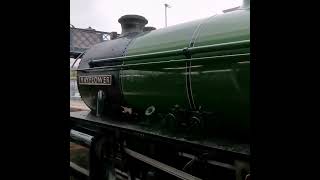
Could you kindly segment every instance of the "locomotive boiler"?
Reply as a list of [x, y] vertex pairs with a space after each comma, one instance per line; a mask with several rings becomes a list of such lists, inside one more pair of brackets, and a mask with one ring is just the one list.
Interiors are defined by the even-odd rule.
[[77, 75], [78, 88], [82, 99], [95, 115], [104, 118], [111, 118], [117, 121], [126, 121], [162, 131], [168, 131], [174, 133], [183, 133], [196, 136], [224, 136], [247, 139], [249, 135], [250, 107], [250, 6], [246, 4], [236, 10], [223, 14], [217, 14], [210, 17], [160, 29], [148, 28], [144, 26], [149, 22], [144, 17], [136, 15], [125, 15], [119, 19], [122, 29], [121, 35], [115, 39], [95, 45], [84, 54], [79, 65]]

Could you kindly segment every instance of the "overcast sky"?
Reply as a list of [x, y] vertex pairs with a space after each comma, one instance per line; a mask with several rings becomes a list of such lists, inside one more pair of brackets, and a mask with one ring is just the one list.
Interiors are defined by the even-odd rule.
[[170, 7], [167, 12], [168, 20], [168, 26], [177, 24], [197, 19], [208, 17], [220, 12], [225, 9], [232, 8], [241, 5], [242, 0], [70, 0], [70, 21], [73, 26], [80, 28], [87, 28], [90, 26], [96, 30], [109, 32], [114, 31], [121, 33], [121, 27], [117, 20], [122, 16], [128, 14], [136, 14], [144, 16], [150, 22], [145, 26], [152, 26], [158, 29], [163, 28], [165, 24], [164, 15], [164, 4], [166, 3], [173, 7]]

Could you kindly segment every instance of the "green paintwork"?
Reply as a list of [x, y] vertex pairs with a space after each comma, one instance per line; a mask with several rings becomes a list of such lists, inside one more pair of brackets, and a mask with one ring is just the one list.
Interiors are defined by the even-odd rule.
[[148, 53], [166, 51], [179, 49], [187, 47], [194, 32], [198, 25], [205, 19], [195, 21], [181, 24], [170, 27], [152, 31], [144, 35], [137, 38], [132, 42], [128, 48], [127, 55], [133, 55], [144, 54]]
[[225, 43], [238, 41], [245, 40], [250, 40], [250, 10], [240, 10], [220, 15], [214, 17], [209, 19], [207, 23], [203, 24], [200, 28], [199, 35], [195, 43], [195, 46], [201, 46], [205, 45]]
[[[192, 93], [197, 110], [200, 106], [203, 111], [217, 113], [220, 118], [220, 126], [227, 126], [230, 131], [242, 131], [249, 128], [249, 116], [250, 110], [249, 106], [250, 62], [250, 10], [238, 10], [236, 11], [166, 28], [152, 31], [133, 40], [127, 49], [127, 56], [129, 56], [167, 51], [161, 55], [154, 54], [148, 58], [138, 58], [124, 59], [124, 65], [120, 73], [123, 96], [128, 105], [142, 111], [146, 110], [149, 106], [153, 105], [158, 112], [167, 113], [175, 104], [188, 110], [189, 104], [186, 88], [186, 62], [189, 61], [186, 57], [178, 53], [184, 48], [188, 47], [194, 34], [198, 34], [197, 38], [194, 38], [194, 48], [190, 48], [193, 53], [191, 61], [191, 81]], [[226, 43], [225, 45], [215, 49], [211, 46]], [[233, 44], [238, 41], [245, 41], [245, 43]]]
[[[173, 62], [151, 63], [146, 65], [136, 66], [130, 66], [126, 69], [122, 70], [121, 74], [122, 84], [125, 100], [133, 107], [141, 109], [139, 110], [144, 110], [151, 105], [155, 106], [157, 111], [165, 111], [176, 104], [186, 104], [187, 102], [185, 91], [185, 61], [179, 61], [177, 62]], [[180, 69], [170, 69], [173, 67], [183, 67]], [[175, 100], [173, 101], [168, 101], [168, 99]], [[168, 87], [174, 87], [173, 89]]]

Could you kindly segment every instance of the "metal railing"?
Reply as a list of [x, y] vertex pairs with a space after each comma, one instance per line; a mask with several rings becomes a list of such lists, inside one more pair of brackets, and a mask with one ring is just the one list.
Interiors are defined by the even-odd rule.
[[94, 45], [111, 39], [111, 37], [112, 33], [110, 32], [97, 31], [93, 29], [90, 27], [86, 29], [76, 28], [72, 25], [70, 25], [70, 57], [76, 58], [75, 57], [84, 52], [88, 49]]

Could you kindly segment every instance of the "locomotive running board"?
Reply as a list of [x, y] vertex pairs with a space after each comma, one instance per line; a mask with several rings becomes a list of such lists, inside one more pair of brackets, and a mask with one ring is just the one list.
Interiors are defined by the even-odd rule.
[[187, 180], [201, 180], [200, 178], [193, 176], [187, 173], [170, 166], [169, 166], [151, 158], [136, 152], [127, 148], [123, 148], [126, 153], [132, 157], [150, 165], [161, 170], [170, 174], [180, 179]]
[[250, 148], [249, 144], [242, 144], [231, 142], [226, 141], [219, 139], [215, 141], [210, 141], [204, 140], [200, 141], [192, 140], [187, 140], [182, 138], [172, 137], [166, 134], [153, 133], [152, 131], [148, 131], [136, 125], [124, 122], [120, 122], [115, 120], [109, 119], [102, 117], [96, 117], [89, 112], [91, 111], [78, 111], [76, 112], [70, 112], [71, 127], [70, 128], [77, 131], [93, 136], [98, 133], [98, 134], [108, 129], [117, 130], [130, 134], [141, 135], [152, 138], [174, 143], [184, 144], [189, 146], [198, 147], [203, 149], [212, 150], [228, 153], [230, 156], [237, 157], [241, 159], [250, 159]]
[[[213, 154], [220, 157], [228, 157], [226, 161], [215, 161], [215, 157], [208, 157], [207, 161], [209, 164], [231, 170], [236, 170], [236, 173], [240, 168], [236, 165], [229, 164], [229, 162], [242, 161], [248, 161], [250, 158], [250, 148], [249, 144], [244, 144], [227, 141], [223, 139], [204, 139], [200, 141], [184, 139], [178, 136], [173, 137], [168, 134], [156, 132], [155, 134], [152, 130], [145, 129], [138, 125], [105, 117], [97, 117], [89, 111], [79, 111], [77, 112], [70, 112], [70, 135], [71, 139], [89, 148], [94, 145], [95, 142], [94, 137], [104, 136], [106, 132], [112, 132], [123, 137], [142, 137], [147, 141], [156, 141], [160, 143], [171, 144], [182, 148], [180, 153], [181, 156], [193, 159], [199, 158], [193, 155], [184, 153], [184, 149], [188, 148], [198, 152], [203, 152], [207, 154]], [[130, 149], [124, 144], [122, 152], [131, 157], [142, 162], [169, 174], [184, 180], [189, 180], [193, 179], [200, 180], [200, 178], [194, 176], [151, 158]], [[92, 170], [90, 174], [96, 174]]]

